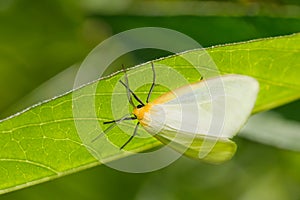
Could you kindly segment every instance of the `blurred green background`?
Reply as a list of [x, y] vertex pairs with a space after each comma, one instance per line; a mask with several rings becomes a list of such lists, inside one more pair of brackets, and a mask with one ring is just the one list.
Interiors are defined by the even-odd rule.
[[[63, 70], [76, 63], [80, 63], [91, 50], [100, 42], [112, 35], [133, 28], [148, 26], [153, 26], [169, 28], [179, 31], [197, 40], [202, 46], [207, 47], [214, 45], [266, 37], [283, 35], [300, 32], [300, 2], [296, 0], [269, 0], [262, 3], [247, 0], [225, 1], [172, 1], [96, 0], [84, 0], [80, 1], [68, 0], [0, 0], [0, 89], [2, 98], [0, 98], [0, 118], [4, 118], [23, 108], [25, 104], [23, 98], [40, 85]], [[214, 166], [183, 158], [164, 169], [155, 172], [144, 174], [130, 174], [116, 171], [105, 166], [100, 166], [52, 181], [1, 196], [1, 199], [121, 199], [161, 199], [165, 200], [182, 199], [239, 199], [243, 200], [254, 199], [289, 199], [300, 200], [300, 153], [283, 150], [253, 142], [237, 137], [238, 149], [237, 153], [233, 160], [223, 165]], [[300, 122], [300, 100], [274, 110], [287, 118]], [[165, 52], [153, 51], [134, 52], [128, 65], [139, 63], [165, 55]]]

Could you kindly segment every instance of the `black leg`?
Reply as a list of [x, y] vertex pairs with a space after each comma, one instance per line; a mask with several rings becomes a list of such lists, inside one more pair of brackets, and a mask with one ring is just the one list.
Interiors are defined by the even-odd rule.
[[153, 81], [148, 94], [146, 101], [146, 103], [148, 103], [152, 92], [154, 88], [156, 79], [156, 75], [153, 62], [151, 62], [151, 65], [153, 73]]
[[132, 117], [120, 118], [120, 119], [108, 121], [103, 122], [103, 124], [117, 123], [121, 121], [129, 120], [133, 120], [138, 119], [134, 116]]
[[92, 143], [96, 141], [98, 139], [104, 134], [105, 134], [115, 127], [117, 124], [118, 123], [115, 123], [111, 125], [96, 137], [91, 141]]
[[111, 121], [106, 122], [102, 122], [105, 124], [114, 123], [106, 129], [91, 141], [91, 142], [95, 142], [98, 139], [104, 134], [105, 134], [115, 127], [117, 124], [118, 123], [119, 123], [125, 120], [134, 120], [136, 119], [135, 115], [134, 117], [127, 117], [128, 115], [127, 113], [126, 115], [119, 119]]
[[[135, 99], [142, 105], [144, 106], [145, 105], [138, 97], [125, 83], [120, 80], [119, 81], [122, 85], [126, 87], [127, 91], [132, 94]], [[135, 107], [133, 104], [134, 103], [130, 104], [133, 105]]]
[[137, 132], [139, 124], [141, 123], [139, 122], [138, 121], [135, 127], [133, 135], [128, 139], [126, 143], [121, 146], [120, 149], [121, 150], [133, 139]]

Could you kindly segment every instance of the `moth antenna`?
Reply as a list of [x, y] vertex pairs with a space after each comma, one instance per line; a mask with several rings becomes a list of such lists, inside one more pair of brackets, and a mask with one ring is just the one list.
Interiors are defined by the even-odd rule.
[[153, 75], [153, 79], [152, 84], [149, 91], [146, 101], [146, 103], [149, 103], [149, 100], [153, 90], [155, 86], [156, 79], [156, 75], [153, 62], [151, 62], [151, 64]]
[[[126, 70], [123, 64], [122, 65], [123, 71], [125, 75], [125, 86], [127, 94], [127, 97], [130, 104], [134, 107], [135, 107], [134, 103], [133, 103], [129, 87], [129, 83], [128, 78], [126, 71]], [[120, 82], [122, 83], [121, 80]], [[124, 86], [124, 83], [123, 84]]]

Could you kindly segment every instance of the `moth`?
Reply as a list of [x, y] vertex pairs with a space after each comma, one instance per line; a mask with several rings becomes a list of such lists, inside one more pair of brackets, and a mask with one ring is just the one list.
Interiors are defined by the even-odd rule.
[[[107, 121], [103, 124], [113, 124], [103, 132], [106, 133], [119, 123], [128, 120], [137, 120], [132, 136], [119, 148], [123, 149], [136, 135], [140, 126], [153, 136], [176, 151], [189, 157], [211, 163], [221, 163], [231, 159], [236, 151], [237, 145], [231, 140], [246, 122], [250, 115], [256, 101], [259, 85], [257, 81], [253, 78], [248, 76], [235, 74], [224, 75], [206, 79], [202, 79], [197, 82], [180, 87], [164, 94], [150, 102], [150, 97], [155, 88], [156, 76], [154, 65], [151, 61], [153, 76], [153, 81], [146, 99], [145, 103], [130, 89], [127, 74], [125, 70], [125, 83], [121, 79], [120, 82], [125, 87], [129, 103], [133, 106], [133, 110], [131, 115], [126, 115], [117, 120]], [[140, 104], [134, 105], [133, 98]], [[96, 141], [97, 137], [92, 141]]]

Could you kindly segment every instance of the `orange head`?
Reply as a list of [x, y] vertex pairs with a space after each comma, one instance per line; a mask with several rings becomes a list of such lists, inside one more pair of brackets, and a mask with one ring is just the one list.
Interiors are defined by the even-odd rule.
[[138, 105], [138, 106], [134, 108], [133, 113], [137, 118], [140, 122], [144, 117], [144, 114], [149, 111], [152, 106], [152, 105], [153, 104], [149, 103], [144, 106]]

